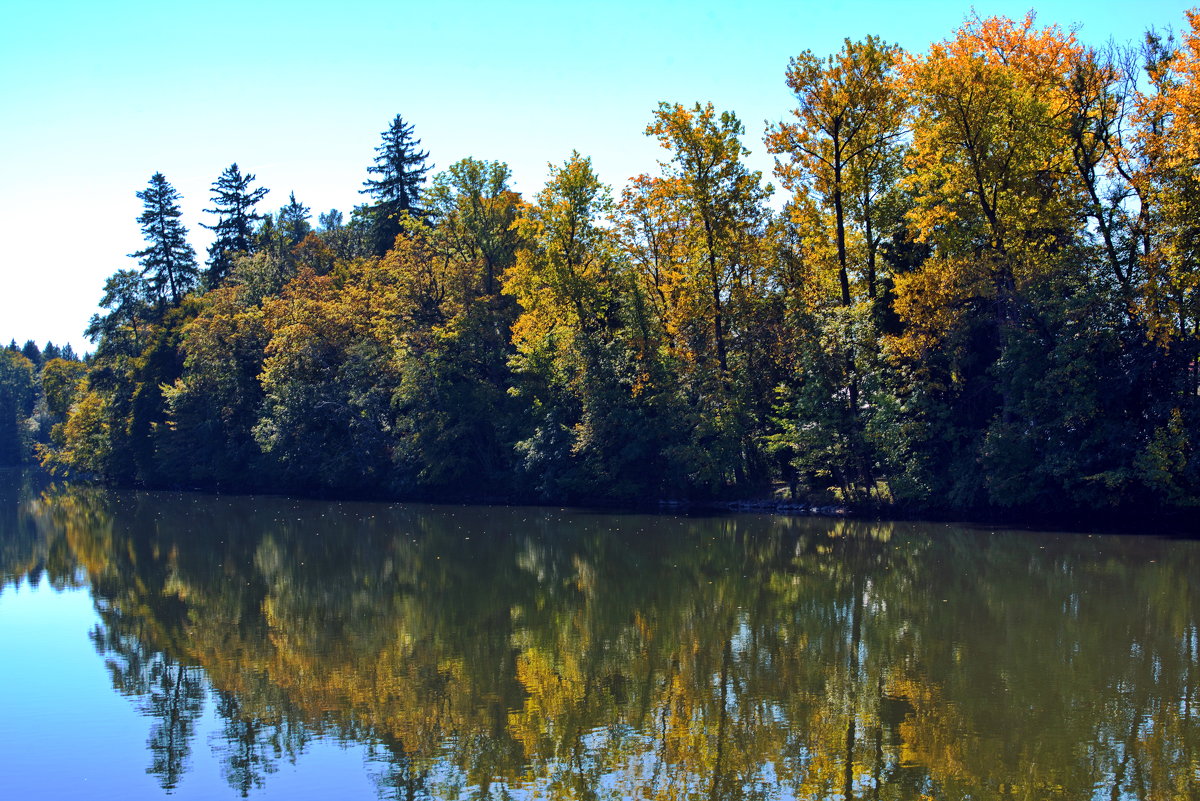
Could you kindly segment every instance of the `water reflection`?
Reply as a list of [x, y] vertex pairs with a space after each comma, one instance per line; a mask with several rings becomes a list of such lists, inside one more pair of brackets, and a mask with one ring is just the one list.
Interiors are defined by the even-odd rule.
[[[148, 764], [165, 790], [175, 788], [195, 748], [212, 748], [230, 787], [243, 796], [264, 785], [281, 761], [297, 760], [315, 737], [333, 737], [370, 746], [381, 796], [403, 798], [762, 798], [837, 799], [1180, 798], [1200, 795], [1197, 544], [1144, 538], [1089, 537], [786, 518], [681, 519], [520, 509], [437, 508], [111, 492], [81, 487], [5, 487], [0, 485], [0, 577], [44, 576], [65, 586], [86, 577], [101, 619], [92, 637], [108, 663], [114, 689], [133, 698], [148, 717]], [[215, 708], [222, 730], [207, 743], [196, 743], [195, 722], [205, 703]]]

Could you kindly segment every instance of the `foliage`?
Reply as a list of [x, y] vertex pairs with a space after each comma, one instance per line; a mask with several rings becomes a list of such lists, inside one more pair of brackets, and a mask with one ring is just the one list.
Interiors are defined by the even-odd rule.
[[0, 465], [12, 465], [21, 463], [27, 458], [29, 449], [27, 420], [32, 415], [35, 401], [35, 373], [33, 363], [23, 355], [9, 350], [0, 350]]
[[209, 249], [208, 270], [205, 277], [205, 284], [210, 287], [218, 286], [232, 270], [234, 259], [237, 254], [250, 253], [253, 247], [255, 224], [264, 218], [253, 209], [270, 191], [264, 187], [250, 188], [255, 179], [253, 174], [242, 174], [236, 162], [223, 171], [211, 188], [214, 208], [204, 210], [217, 216], [217, 223], [203, 226], [214, 232], [214, 240]]
[[403, 215], [416, 215], [420, 208], [420, 191], [426, 175], [432, 167], [426, 163], [429, 153], [420, 149], [421, 140], [414, 137], [414, 128], [397, 114], [387, 129], [382, 134], [382, 142], [377, 148], [373, 166], [368, 167], [368, 174], [377, 176], [364, 182], [361, 192], [369, 195], [376, 201], [371, 211], [373, 217], [376, 254], [383, 256], [392, 246], [396, 236], [400, 231]]
[[310, 222], [310, 210], [293, 196], [275, 216], [252, 212], [263, 192], [231, 165], [214, 186], [219, 247], [201, 295], [173, 190], [157, 172], [146, 192], [140, 267], [111, 275], [86, 334], [98, 345], [84, 376], [28, 343], [34, 407], [11, 416], [51, 466], [116, 482], [432, 498], [623, 502], [782, 496], [819, 503], [893, 504], [926, 512], [1029, 515], [1146, 508], [1176, 514], [1200, 501], [1200, 298], [1198, 276], [1200, 15], [1191, 12], [1178, 39], [1151, 32], [1140, 49], [1086, 47], [1070, 32], [1024, 19], [971, 16], [945, 40], [911, 55], [875, 37], [846, 42], [835, 54], [797, 54], [783, 76], [795, 107], [765, 134], [786, 198], [779, 214], [767, 206], [773, 189], [747, 165], [742, 121], [710, 104], [659, 104], [645, 130], [666, 150], [658, 171], [634, 177], [615, 197], [578, 152], [552, 168], [545, 188], [523, 200], [504, 163], [464, 158], [426, 182], [428, 154], [399, 114], [385, 132], [363, 190], [373, 202]]
[[181, 197], [160, 172], [151, 177], [147, 190], [137, 193], [137, 197], [143, 201], [144, 209], [138, 220], [147, 248], [130, 255], [138, 259], [141, 276], [147, 280], [150, 293], [157, 301], [175, 304], [195, 286], [199, 275], [194, 250], [186, 241], [187, 231], [180, 220], [182, 212], [177, 204]]

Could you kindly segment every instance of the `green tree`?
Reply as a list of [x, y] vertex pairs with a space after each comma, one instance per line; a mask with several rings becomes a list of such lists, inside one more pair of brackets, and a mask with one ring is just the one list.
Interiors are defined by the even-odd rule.
[[32, 339], [26, 341], [21, 350], [22, 355], [32, 363], [35, 368], [40, 368], [43, 360], [42, 353], [37, 344]]
[[368, 257], [374, 254], [371, 237], [372, 233], [369, 208], [365, 206], [359, 206], [352, 211], [348, 221], [338, 209], [332, 209], [327, 213], [318, 216], [319, 226], [317, 233], [336, 259], [344, 261]]
[[289, 195], [289, 202], [280, 209], [277, 218], [277, 225], [286, 245], [293, 248], [298, 245], [312, 232], [310, 208], [299, 202], [296, 198], [293, 191]]
[[498, 293], [500, 278], [513, 266], [521, 236], [514, 226], [522, 211], [518, 195], [509, 188], [507, 165], [467, 158], [435, 177], [424, 199], [426, 212], [421, 223], [408, 222], [409, 233], [382, 261], [379, 268], [394, 282], [401, 329], [395, 353], [400, 380], [392, 402], [397, 414], [396, 460], [403, 485], [416, 488], [423, 494], [461, 497], [483, 480], [494, 497], [505, 497], [513, 481], [513, 458], [510, 445], [516, 402], [506, 391], [511, 384], [511, 327], [517, 311], [513, 297]]
[[121, 353], [130, 356], [140, 353], [153, 313], [150, 305], [152, 290], [150, 283], [135, 270], [119, 270], [106, 280], [100, 306], [109, 311], [105, 315], [93, 315], [85, 332], [86, 336], [94, 343], [98, 344], [98, 355]]
[[[203, 295], [197, 314], [183, 326], [181, 345], [184, 361], [182, 375], [164, 391], [168, 424], [160, 429], [157, 441], [160, 464], [168, 474], [189, 485], [236, 489], [269, 486], [269, 477], [251, 431], [259, 415], [263, 393], [260, 379], [267, 337], [263, 329], [263, 313], [255, 287], [243, 282], [219, 287]], [[262, 258], [261, 253], [245, 261]]]
[[401, 215], [419, 212], [420, 192], [426, 175], [432, 166], [426, 163], [429, 153], [419, 149], [422, 140], [413, 137], [413, 126], [397, 114], [388, 128], [382, 134], [382, 142], [377, 148], [373, 166], [368, 167], [368, 173], [378, 178], [368, 178], [361, 192], [373, 197], [374, 235], [376, 254], [382, 256], [390, 249], [401, 230]]
[[251, 173], [242, 174], [236, 162], [221, 173], [212, 186], [213, 208], [204, 211], [217, 216], [217, 222], [213, 225], [201, 225], [214, 232], [215, 238], [208, 250], [208, 270], [204, 280], [208, 288], [217, 287], [231, 272], [235, 255], [239, 253], [250, 253], [254, 244], [254, 233], [257, 223], [263, 219], [263, 215], [256, 212], [255, 207], [270, 191], [264, 187], [251, 187], [256, 177]]
[[513, 262], [519, 237], [513, 225], [517, 218], [518, 197], [508, 184], [511, 174], [506, 164], [466, 158], [455, 163], [446, 171], [435, 176], [423, 199], [428, 220], [437, 229], [430, 241], [460, 262], [477, 265], [479, 276], [478, 294], [488, 296], [498, 292], [498, 279]]
[[28, 458], [27, 428], [26, 421], [33, 414], [36, 391], [35, 369], [31, 361], [21, 354], [5, 350], [0, 352], [0, 465], [18, 464]]
[[129, 255], [138, 259], [142, 275], [148, 279], [151, 292], [159, 300], [175, 304], [196, 285], [199, 274], [194, 250], [187, 242], [187, 231], [179, 218], [183, 215], [177, 202], [182, 198], [161, 173], [156, 172], [151, 178], [147, 189], [136, 194], [143, 203], [143, 213], [137, 218], [148, 247]]
[[41, 381], [47, 409], [54, 423], [60, 423], [66, 420], [78, 393], [80, 384], [86, 374], [86, 366], [81, 362], [58, 357], [47, 361], [42, 368]]

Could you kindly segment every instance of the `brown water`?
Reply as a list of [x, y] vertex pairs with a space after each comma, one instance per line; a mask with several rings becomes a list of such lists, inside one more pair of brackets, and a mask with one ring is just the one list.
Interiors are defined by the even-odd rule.
[[755, 516], [689, 518], [538, 509], [331, 503], [274, 498], [114, 492], [85, 487], [39, 486], [25, 476], [0, 473], [0, 744], [8, 797], [362, 798], [1167, 799], [1200, 798], [1200, 543], [1156, 538], [1074, 535], [929, 525]]

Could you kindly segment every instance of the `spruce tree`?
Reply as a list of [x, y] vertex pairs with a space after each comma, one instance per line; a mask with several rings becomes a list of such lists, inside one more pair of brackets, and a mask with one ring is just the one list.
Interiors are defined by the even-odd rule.
[[32, 339], [26, 341], [21, 351], [24, 356], [36, 367], [40, 367], [42, 363], [42, 354], [36, 343]]
[[309, 221], [311, 214], [310, 208], [299, 202], [295, 197], [294, 192], [290, 192], [288, 204], [281, 208], [278, 215], [278, 227], [288, 246], [298, 245], [313, 230]]
[[215, 233], [215, 239], [208, 251], [206, 285], [211, 288], [216, 286], [231, 272], [234, 256], [238, 253], [249, 253], [253, 249], [255, 224], [265, 216], [255, 212], [254, 208], [270, 191], [264, 187], [251, 188], [255, 175], [241, 173], [235, 162], [224, 171], [214, 183], [211, 190], [214, 208], [206, 209], [207, 213], [217, 215], [217, 222], [213, 225], [200, 224]]
[[187, 242], [187, 230], [180, 220], [182, 213], [177, 202], [182, 198], [161, 173], [156, 172], [151, 178], [147, 189], [135, 195], [144, 202], [144, 210], [137, 220], [149, 247], [129, 255], [138, 259], [142, 274], [148, 281], [152, 294], [159, 299], [175, 304], [196, 284], [199, 273], [194, 250]]
[[433, 166], [427, 164], [428, 152], [419, 149], [420, 139], [413, 137], [413, 126], [404, 122], [398, 113], [388, 129], [382, 133], [382, 144], [376, 148], [375, 165], [368, 168], [368, 173], [379, 177], [367, 179], [361, 192], [374, 198], [374, 243], [378, 254], [383, 255], [391, 248], [400, 230], [401, 214], [419, 214], [419, 195], [425, 176]]

